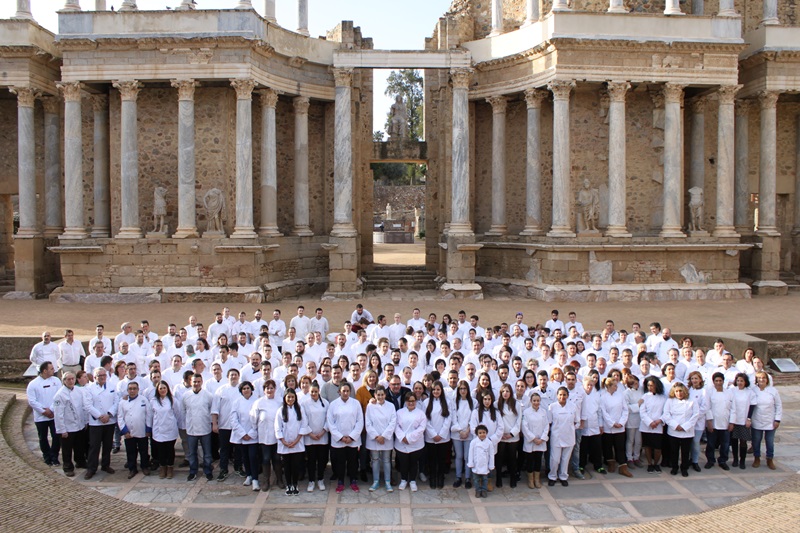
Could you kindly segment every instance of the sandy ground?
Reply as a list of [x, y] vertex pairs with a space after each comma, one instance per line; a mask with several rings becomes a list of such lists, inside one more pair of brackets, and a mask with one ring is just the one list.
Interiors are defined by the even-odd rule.
[[377, 265], [401, 265], [408, 266], [425, 264], [425, 240], [419, 241], [412, 244], [392, 244], [378, 243], [374, 244], [373, 253], [374, 263]]

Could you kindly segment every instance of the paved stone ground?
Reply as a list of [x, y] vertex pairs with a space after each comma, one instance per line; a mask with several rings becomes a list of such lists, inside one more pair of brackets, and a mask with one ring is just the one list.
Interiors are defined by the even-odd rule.
[[[365, 529], [387, 531], [435, 531], [462, 530], [503, 531], [535, 528], [577, 530], [637, 525], [726, 506], [792, 478], [800, 467], [800, 386], [780, 388], [784, 404], [784, 419], [776, 440], [778, 470], [772, 471], [765, 468], [724, 471], [718, 468], [691, 474], [688, 479], [663, 474], [658, 476], [636, 469], [632, 480], [613, 474], [584, 481], [570, 480], [570, 486], [530, 490], [523, 484], [514, 489], [497, 489], [486, 499], [475, 499], [471, 490], [457, 489], [430, 490], [423, 483], [419, 492], [369, 493], [362, 482], [359, 495], [347, 490], [339, 496], [331, 489], [287, 497], [279, 490], [255, 493], [241, 484], [241, 478], [234, 476], [223, 483], [201, 481], [185, 483], [186, 469], [177, 469], [174, 480], [160, 480], [155, 476], [144, 477], [141, 473], [128, 482], [123, 468], [124, 452], [113, 456], [112, 465], [117, 471], [113, 476], [100, 472], [90, 481], [83, 481], [81, 474], [68, 481], [121, 500], [180, 517], [260, 531], [357, 531]], [[38, 448], [35, 429], [29, 418], [23, 432], [33, 460]]]

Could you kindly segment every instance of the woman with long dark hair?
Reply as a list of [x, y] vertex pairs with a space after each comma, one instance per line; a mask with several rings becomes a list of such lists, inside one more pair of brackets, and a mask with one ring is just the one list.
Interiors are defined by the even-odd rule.
[[453, 409], [451, 415], [451, 435], [455, 456], [455, 462], [456, 478], [453, 484], [454, 489], [460, 487], [463, 480], [467, 489], [472, 488], [471, 471], [466, 465], [469, 446], [472, 436], [470, 424], [470, 419], [474, 408], [473, 399], [469, 389], [468, 381], [460, 380], [457, 385]]
[[309, 432], [304, 438], [304, 442], [306, 449], [306, 459], [309, 482], [307, 492], [313, 492], [316, 485], [321, 491], [325, 491], [324, 476], [329, 454], [328, 433], [325, 426], [326, 422], [327, 411], [329, 404], [321, 397], [319, 384], [315, 381], [311, 383], [309, 394], [299, 402], [306, 415]]
[[515, 400], [513, 391], [510, 384], [506, 383], [500, 387], [500, 396], [497, 402], [497, 409], [502, 421], [502, 435], [497, 447], [497, 454], [495, 460], [495, 467], [497, 472], [496, 481], [496, 487], [502, 487], [502, 469], [504, 465], [510, 477], [510, 487], [515, 488], [517, 484], [517, 451], [521, 427], [522, 406]]
[[167, 478], [172, 480], [173, 476], [175, 453], [175, 443], [178, 437], [178, 419], [180, 415], [180, 407], [174, 400], [167, 382], [161, 380], [156, 386], [156, 395], [150, 402], [153, 410], [152, 435], [153, 458], [160, 464], [159, 479]]
[[303, 469], [303, 463], [305, 448], [303, 437], [311, 432], [297, 399], [296, 391], [288, 388], [284, 394], [281, 408], [275, 418], [275, 434], [278, 441], [278, 453], [281, 458], [286, 482], [286, 495], [295, 495], [299, 494], [297, 487], [298, 481]]
[[443, 488], [446, 465], [450, 449], [451, 427], [451, 417], [450, 410], [442, 383], [438, 380], [433, 383], [431, 391], [431, 397], [425, 410], [427, 422], [426, 423], [425, 440], [427, 452], [426, 457], [429, 469], [430, 488]]
[[[501, 439], [503, 434], [503, 424], [502, 419], [499, 415], [495, 405], [494, 396], [490, 390], [481, 393], [477, 398], [477, 406], [470, 419], [470, 427], [473, 433], [473, 438], [476, 438], [475, 429], [480, 425], [487, 427], [487, 434], [493, 445], [493, 451], [496, 456], [497, 450], [497, 446]], [[492, 472], [490, 472], [488, 478], [487, 492], [493, 491]]]

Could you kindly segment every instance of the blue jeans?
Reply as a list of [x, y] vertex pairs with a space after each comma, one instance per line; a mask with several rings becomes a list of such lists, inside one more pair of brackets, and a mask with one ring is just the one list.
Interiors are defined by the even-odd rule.
[[578, 428], [580, 429], [575, 429], [576, 443], [573, 449], [570, 459], [570, 466], [574, 472], [579, 472], [580, 468], [579, 463], [580, 451], [580, 447], [582, 435], [582, 429]]
[[[58, 462], [60, 448], [61, 443], [60, 434], [56, 434], [55, 429], [55, 424], [54, 420], [35, 422], [38, 436], [40, 449], [44, 460], [47, 464]], [[50, 436], [50, 441], [48, 441], [48, 432]]]
[[699, 464], [700, 448], [700, 443], [704, 430], [700, 429], [701, 430], [695, 429], [691, 452], [691, 460], [692, 464]]
[[472, 474], [470, 468], [466, 466], [466, 462], [470, 440], [452, 440], [455, 453], [455, 462], [456, 478], [462, 478], [462, 473], [465, 479], [470, 479]]
[[203, 471], [206, 476], [211, 475], [213, 471], [212, 464], [211, 439], [211, 433], [199, 436], [188, 435], [188, 451], [189, 471], [190, 475], [196, 475], [198, 471], [198, 444], [202, 445], [203, 453]]
[[775, 429], [769, 430], [764, 430], [752, 429], [753, 454], [755, 458], [761, 458], [761, 444], [762, 440], [766, 440], [766, 458], [771, 459], [774, 457], [774, 445]]
[[719, 446], [719, 464], [725, 464], [728, 460], [730, 445], [730, 432], [726, 430], [716, 430], [707, 432], [706, 457], [709, 463], [715, 463], [715, 449], [718, 444]]
[[246, 474], [254, 479], [258, 480], [259, 470], [259, 457], [258, 459], [259, 446], [257, 442], [250, 444], [243, 444], [238, 446], [241, 450], [242, 458], [245, 471]]
[[482, 491], [486, 492], [488, 489], [487, 484], [488, 486], [488, 475], [484, 475], [474, 474], [475, 482], [475, 487], [476, 491]]
[[391, 455], [391, 450], [369, 450], [371, 459], [371, 465], [374, 483], [379, 483], [380, 477], [381, 466], [383, 466], [384, 478], [387, 483], [391, 483], [391, 463], [390, 459]]

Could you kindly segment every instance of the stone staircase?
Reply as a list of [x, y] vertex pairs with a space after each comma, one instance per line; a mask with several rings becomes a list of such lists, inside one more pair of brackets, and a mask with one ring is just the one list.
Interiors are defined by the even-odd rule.
[[0, 273], [0, 298], [3, 294], [14, 291], [15, 287], [14, 270], [6, 270]]
[[798, 281], [798, 277], [794, 272], [782, 271], [780, 273], [780, 280], [787, 284], [789, 292], [800, 292], [800, 282]]
[[373, 271], [363, 273], [366, 281], [364, 288], [368, 290], [380, 291], [381, 290], [434, 290], [438, 288], [436, 280], [437, 274], [433, 272], [426, 271], [424, 267], [420, 266], [377, 266]]

